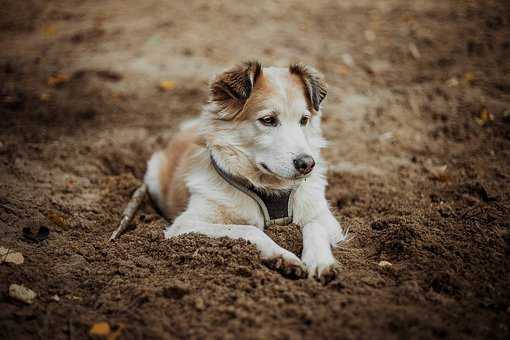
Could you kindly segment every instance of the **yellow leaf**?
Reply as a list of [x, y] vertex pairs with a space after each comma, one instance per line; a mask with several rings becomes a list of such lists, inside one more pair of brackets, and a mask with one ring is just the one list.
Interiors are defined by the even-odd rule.
[[488, 124], [493, 121], [494, 121], [494, 117], [493, 114], [486, 109], [483, 109], [480, 114], [480, 116], [476, 118], [476, 122], [481, 126], [484, 126]]
[[118, 326], [118, 327], [115, 331], [108, 335], [107, 340], [115, 340], [121, 335], [123, 330], [124, 330], [125, 326], [123, 323], [119, 323]]
[[465, 84], [469, 84], [475, 80], [475, 74], [472, 72], [466, 72], [463, 77], [463, 81]]
[[168, 91], [173, 89], [177, 86], [176, 85], [173, 81], [169, 80], [167, 80], [160, 82], [159, 87], [159, 89], [162, 91]]
[[55, 211], [49, 211], [47, 214], [48, 219], [50, 220], [57, 225], [57, 226], [62, 227], [66, 226], [66, 219], [65, 215]]
[[47, 82], [49, 86], [56, 87], [61, 85], [69, 81], [69, 77], [65, 75], [59, 74], [55, 75], [53, 75], [48, 78]]
[[56, 29], [55, 25], [51, 24], [47, 26], [44, 29], [45, 34], [49, 35], [50, 36], [54, 35], [56, 33]]
[[40, 93], [39, 99], [44, 102], [48, 102], [51, 98], [51, 95], [48, 93], [42, 93], [41, 95]]
[[89, 334], [95, 336], [102, 336], [106, 337], [107, 336], [111, 333], [111, 329], [109, 324], [106, 322], [100, 322], [92, 325], [90, 329]]
[[349, 74], [350, 72], [350, 70], [348, 66], [344, 65], [340, 65], [338, 69], [339, 74], [343, 76], [345, 76]]

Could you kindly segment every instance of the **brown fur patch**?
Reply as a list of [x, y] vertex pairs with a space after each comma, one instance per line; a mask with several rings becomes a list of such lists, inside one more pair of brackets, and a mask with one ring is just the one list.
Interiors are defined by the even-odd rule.
[[164, 207], [161, 207], [165, 215], [169, 219], [173, 219], [180, 213], [184, 211], [189, 200], [189, 193], [186, 186], [185, 179], [186, 175], [188, 175], [193, 163], [193, 156], [197, 150], [205, 143], [194, 128], [177, 133], [172, 139], [164, 151], [164, 157], [165, 161], [160, 172], [160, 181]]
[[233, 119], [237, 113], [241, 112], [247, 99], [251, 96], [253, 86], [256, 83], [262, 72], [262, 68], [260, 63], [255, 61], [251, 61], [242, 64], [224, 72], [217, 76], [210, 85], [210, 101], [215, 102], [219, 105], [220, 109], [219, 114], [221, 119]]
[[295, 74], [299, 76], [303, 82], [305, 86], [305, 93], [309, 102], [310, 108], [316, 111], [319, 111], [321, 103], [327, 94], [327, 85], [324, 79], [324, 76], [320, 73], [314, 68], [310, 66], [302, 64], [292, 64], [289, 68], [290, 74]]

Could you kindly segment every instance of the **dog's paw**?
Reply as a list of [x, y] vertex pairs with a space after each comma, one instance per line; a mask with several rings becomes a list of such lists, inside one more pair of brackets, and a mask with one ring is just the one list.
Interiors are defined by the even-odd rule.
[[264, 264], [270, 268], [276, 270], [286, 277], [293, 278], [302, 278], [306, 277], [307, 272], [305, 267], [299, 258], [293, 254], [289, 252], [289, 254], [281, 254], [275, 257], [268, 258], [263, 260]]
[[339, 265], [335, 260], [321, 263], [305, 264], [307, 268], [309, 278], [313, 278], [325, 285], [326, 284], [332, 281], [336, 278], [339, 273]]
[[335, 263], [328, 266], [317, 272], [316, 276], [315, 276], [321, 283], [325, 285], [334, 280], [338, 276], [340, 268], [338, 264], [336, 263]]

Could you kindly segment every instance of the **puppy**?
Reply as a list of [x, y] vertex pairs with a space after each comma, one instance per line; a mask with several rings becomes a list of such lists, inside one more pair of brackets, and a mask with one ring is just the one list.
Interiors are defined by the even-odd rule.
[[[330, 211], [325, 195], [326, 181], [325, 177], [326, 165], [319, 152], [326, 144], [321, 135], [321, 105], [327, 93], [327, 87], [322, 75], [313, 68], [302, 64], [293, 64], [289, 68], [263, 67], [257, 62], [248, 62], [219, 74], [210, 84], [210, 99], [199, 118], [186, 123], [170, 142], [166, 149], [155, 153], [149, 160], [145, 180], [151, 196], [165, 217], [174, 222], [165, 231], [166, 238], [188, 233], [198, 233], [213, 237], [225, 237], [245, 239], [257, 247], [263, 259], [271, 266], [290, 276], [308, 276], [326, 282], [335, 276], [336, 261], [331, 248], [346, 238], [340, 225]], [[303, 250], [301, 258], [278, 245], [264, 233], [264, 228], [271, 224], [299, 224], [303, 235]]]

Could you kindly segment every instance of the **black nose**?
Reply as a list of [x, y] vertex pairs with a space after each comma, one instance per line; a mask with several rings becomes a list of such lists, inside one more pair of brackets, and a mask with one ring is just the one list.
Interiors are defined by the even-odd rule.
[[304, 154], [303, 154], [294, 159], [293, 162], [296, 169], [297, 170], [302, 174], [306, 174], [310, 173], [315, 165], [315, 161], [314, 160], [311, 156]]

